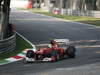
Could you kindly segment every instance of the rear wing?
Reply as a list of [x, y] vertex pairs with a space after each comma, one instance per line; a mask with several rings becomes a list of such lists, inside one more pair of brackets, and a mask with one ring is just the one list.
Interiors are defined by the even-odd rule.
[[54, 41], [55, 41], [59, 44], [71, 45], [70, 44], [69, 39], [54, 39]]
[[[70, 45], [70, 43], [69, 39], [54, 39], [54, 41], [56, 41], [59, 47], [68, 46]], [[51, 44], [39, 44], [41, 45], [36, 45], [36, 47], [41, 48], [49, 48], [47, 47], [51, 48], [52, 47]]]

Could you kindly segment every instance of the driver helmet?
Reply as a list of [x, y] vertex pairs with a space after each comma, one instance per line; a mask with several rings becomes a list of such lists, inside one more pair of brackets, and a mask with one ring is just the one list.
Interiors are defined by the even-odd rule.
[[50, 42], [52, 45], [57, 44], [55, 40], [51, 40], [51, 42]]

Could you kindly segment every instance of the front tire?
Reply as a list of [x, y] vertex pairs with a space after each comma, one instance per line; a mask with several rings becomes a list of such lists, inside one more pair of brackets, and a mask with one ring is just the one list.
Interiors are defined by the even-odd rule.
[[26, 54], [26, 57], [30, 58], [34, 58], [35, 56], [35, 54], [33, 50], [28, 50]]

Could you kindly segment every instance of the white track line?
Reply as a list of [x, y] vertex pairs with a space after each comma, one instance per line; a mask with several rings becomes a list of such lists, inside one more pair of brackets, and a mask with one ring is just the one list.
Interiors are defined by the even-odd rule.
[[32, 43], [27, 39], [23, 36], [17, 32], [16, 33], [25, 40], [35, 49], [36, 49], [35, 45]]

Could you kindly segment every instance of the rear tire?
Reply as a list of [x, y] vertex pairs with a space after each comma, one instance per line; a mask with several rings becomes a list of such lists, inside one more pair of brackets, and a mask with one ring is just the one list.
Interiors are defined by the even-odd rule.
[[66, 49], [65, 53], [68, 57], [69, 58], [75, 58], [76, 54], [75, 56], [76, 48], [74, 46], [70, 46]]

